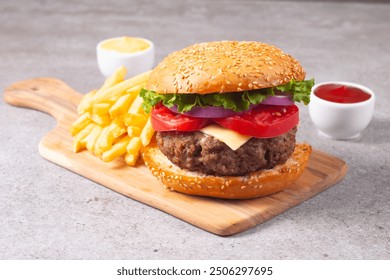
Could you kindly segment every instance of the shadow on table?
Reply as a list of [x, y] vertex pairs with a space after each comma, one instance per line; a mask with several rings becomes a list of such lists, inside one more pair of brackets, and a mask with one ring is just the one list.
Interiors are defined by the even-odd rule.
[[390, 120], [386, 119], [377, 118], [373, 118], [371, 122], [368, 126], [362, 133], [360, 137], [356, 139], [351, 141], [352, 142], [362, 143], [373, 144], [380, 144], [389, 143], [390, 135]]

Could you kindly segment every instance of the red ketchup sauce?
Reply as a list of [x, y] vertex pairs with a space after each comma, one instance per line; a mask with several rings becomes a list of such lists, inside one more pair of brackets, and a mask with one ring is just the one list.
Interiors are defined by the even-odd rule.
[[336, 84], [329, 84], [320, 86], [315, 90], [314, 94], [318, 97], [325, 100], [338, 103], [356, 103], [365, 101], [370, 99], [371, 95], [358, 88], [344, 85]]

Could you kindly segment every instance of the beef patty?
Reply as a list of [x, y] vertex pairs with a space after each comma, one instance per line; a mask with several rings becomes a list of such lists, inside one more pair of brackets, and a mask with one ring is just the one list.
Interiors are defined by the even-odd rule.
[[284, 134], [273, 138], [252, 138], [238, 149], [235, 151], [231, 149], [224, 143], [211, 136], [205, 134], [201, 132], [177, 132], [173, 131], [165, 132], [158, 132], [156, 137], [158, 146], [164, 155], [168, 157], [170, 161], [183, 169], [200, 172], [205, 174], [223, 176], [238, 176], [263, 169], [271, 169], [275, 166], [283, 163], [290, 157], [294, 150], [295, 146], [295, 137], [297, 129], [296, 127]]

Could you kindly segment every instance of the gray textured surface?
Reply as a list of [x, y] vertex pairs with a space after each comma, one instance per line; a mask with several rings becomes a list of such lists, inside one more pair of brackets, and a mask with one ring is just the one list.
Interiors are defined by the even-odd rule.
[[390, 5], [385, 4], [300, 2], [223, 1], [141, 1], [112, 1], [110, 5], [103, 1], [0, 1], [0, 88], [22, 79], [43, 76], [52, 76], [63, 80], [80, 92], [85, 92], [98, 86], [103, 80], [96, 67], [95, 44], [102, 39], [119, 35], [143, 36], [154, 41], [157, 49], [156, 57], [158, 61], [170, 52], [196, 42], [225, 39], [257, 40], [275, 44], [299, 59], [307, 71], [309, 77], [315, 77], [318, 82], [330, 80], [343, 80], [361, 83], [373, 89], [377, 96], [377, 105], [374, 119], [361, 138], [354, 141], [334, 141], [318, 136], [308, 116], [307, 107], [301, 110], [301, 125], [298, 138], [311, 143], [314, 147], [343, 158], [351, 168], [344, 181], [283, 214], [249, 231], [232, 237], [222, 238], [206, 232], [162, 212], [127, 198], [42, 159], [37, 150], [39, 140], [55, 125], [54, 120], [43, 113], [9, 106], [0, 100], [0, 259], [196, 259], [390, 259], [390, 193], [389, 189], [390, 129], [390, 80]]

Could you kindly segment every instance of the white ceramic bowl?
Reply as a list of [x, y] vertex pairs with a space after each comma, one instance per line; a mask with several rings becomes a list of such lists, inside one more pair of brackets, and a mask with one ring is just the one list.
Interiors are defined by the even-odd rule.
[[[347, 82], [330, 81], [328, 82], [317, 84], [312, 88], [311, 96], [311, 100], [309, 104], [309, 114], [314, 124], [322, 135], [336, 139], [353, 139], [359, 136], [363, 130], [367, 127], [373, 117], [375, 100], [375, 96], [373, 91], [366, 87], [358, 84]], [[316, 90], [320, 87], [329, 84], [336, 84], [343, 85], [360, 89], [372, 96], [367, 100], [356, 103], [338, 103], [329, 101], [322, 99], [315, 94]]]
[[152, 41], [142, 38], [137, 38], [145, 41], [150, 45], [147, 49], [140, 51], [132, 53], [125, 53], [119, 52], [112, 50], [108, 50], [101, 47], [103, 43], [109, 40], [115, 39], [117, 38], [112, 38], [105, 40], [98, 43], [96, 48], [97, 52], [97, 61], [99, 69], [103, 76], [108, 77], [117, 69], [121, 66], [125, 66], [127, 69], [127, 77], [131, 77], [149, 70], [153, 68], [155, 54], [154, 45]]

